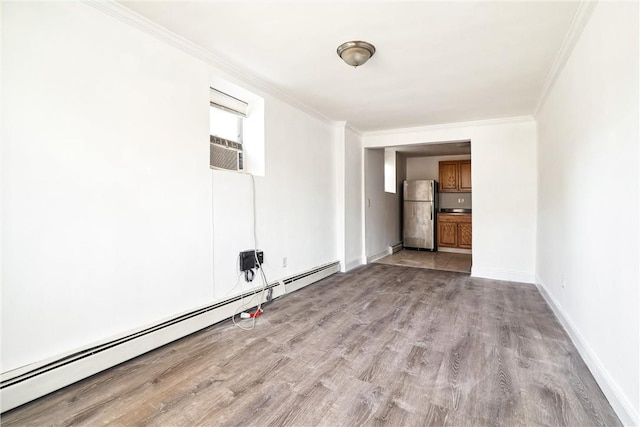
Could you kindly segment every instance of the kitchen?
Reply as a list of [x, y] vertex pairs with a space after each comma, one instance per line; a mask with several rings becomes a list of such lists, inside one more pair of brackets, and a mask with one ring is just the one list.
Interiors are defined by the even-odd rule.
[[472, 206], [471, 153], [469, 141], [456, 141], [458, 142], [430, 144], [401, 147], [395, 149], [398, 186], [397, 191], [401, 202], [399, 215], [401, 243], [389, 246], [389, 255], [376, 261], [382, 263], [464, 272], [470, 272], [472, 256]]

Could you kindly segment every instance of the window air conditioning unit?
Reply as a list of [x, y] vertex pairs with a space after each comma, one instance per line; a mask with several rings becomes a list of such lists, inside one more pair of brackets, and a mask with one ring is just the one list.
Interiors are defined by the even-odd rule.
[[211, 135], [210, 138], [210, 168], [217, 169], [235, 171], [244, 171], [243, 154], [243, 148], [242, 144]]

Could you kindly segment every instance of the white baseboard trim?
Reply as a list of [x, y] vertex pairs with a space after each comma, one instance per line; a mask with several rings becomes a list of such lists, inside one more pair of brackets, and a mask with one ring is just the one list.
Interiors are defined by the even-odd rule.
[[533, 284], [535, 283], [535, 274], [519, 271], [490, 268], [485, 268], [472, 266], [471, 273], [472, 277], [486, 278], [490, 279]]
[[[204, 306], [144, 328], [128, 332], [104, 342], [43, 361], [34, 363], [18, 369], [2, 373], [0, 377], [0, 412], [4, 412], [107, 369], [164, 345], [232, 317], [244, 304], [239, 295], [223, 301]], [[273, 298], [295, 291], [329, 276], [339, 271], [340, 264], [336, 261], [278, 281], [269, 285], [273, 290]]]
[[388, 255], [388, 252], [386, 248], [372, 255], [367, 257], [367, 264], [374, 262]]
[[554, 313], [569, 336], [606, 397], [619, 418], [625, 426], [638, 426], [640, 421], [638, 412], [634, 408], [630, 401], [618, 386], [587, 341], [556, 299], [549, 292], [540, 278], [536, 276], [536, 286], [543, 297]]
[[349, 271], [364, 264], [362, 258], [358, 257], [358, 258], [352, 260], [346, 263], [345, 270], [345, 272]]

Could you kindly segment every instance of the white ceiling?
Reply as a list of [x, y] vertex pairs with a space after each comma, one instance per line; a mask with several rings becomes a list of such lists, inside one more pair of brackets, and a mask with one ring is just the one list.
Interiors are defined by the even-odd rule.
[[[246, 72], [332, 120], [345, 121], [360, 131], [368, 131], [528, 115], [533, 114], [548, 75], [579, 6], [579, 2], [416, 2], [384, 1], [174, 1], [120, 1], [123, 5], [209, 51], [236, 69]], [[350, 40], [364, 40], [376, 45], [377, 52], [368, 63], [356, 69], [347, 66], [336, 54], [337, 45]]]

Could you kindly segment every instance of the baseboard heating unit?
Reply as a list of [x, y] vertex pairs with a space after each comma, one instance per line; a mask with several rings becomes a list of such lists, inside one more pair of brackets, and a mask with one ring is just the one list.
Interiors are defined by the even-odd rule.
[[[115, 339], [44, 361], [25, 366], [2, 374], [0, 382], [0, 412], [4, 412], [107, 369], [231, 317], [241, 305], [241, 296], [236, 296], [229, 299], [199, 308], [137, 331], [126, 334]], [[272, 289], [272, 297], [275, 298], [302, 288], [327, 277], [339, 271], [339, 262], [332, 262], [270, 284], [266, 287]]]
[[391, 255], [396, 253], [403, 249], [403, 243], [401, 242], [399, 242], [393, 245], [389, 245], [388, 250], [388, 254]]

